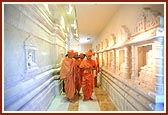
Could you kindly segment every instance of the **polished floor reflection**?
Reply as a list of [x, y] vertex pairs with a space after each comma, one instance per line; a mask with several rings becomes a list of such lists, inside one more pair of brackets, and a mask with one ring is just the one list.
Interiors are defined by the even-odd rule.
[[111, 101], [108, 95], [104, 90], [102, 87], [98, 87], [100, 88], [95, 88], [92, 96], [94, 100], [84, 101], [83, 100], [82, 92], [81, 91], [81, 96], [75, 96], [75, 102], [73, 103], [66, 100], [65, 94], [59, 95], [61, 96], [56, 96], [52, 102], [49, 108], [48, 107], [48, 111], [54, 111], [52, 112], [57, 111], [117, 111], [115, 106], [114, 105]]

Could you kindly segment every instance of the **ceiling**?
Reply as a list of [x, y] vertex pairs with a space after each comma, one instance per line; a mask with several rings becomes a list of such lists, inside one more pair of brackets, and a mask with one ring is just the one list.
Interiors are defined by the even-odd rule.
[[[75, 9], [74, 12], [68, 22], [72, 23], [73, 23], [75, 16], [76, 18], [78, 28], [78, 32], [79, 42], [82, 44], [92, 44], [93, 41], [97, 38], [104, 28], [109, 22], [113, 15], [119, 7], [121, 5], [117, 4], [102, 4], [98, 3], [90, 4], [92, 3], [85, 4], [79, 3], [81, 4], [71, 4], [74, 8]], [[68, 4], [51, 4], [50, 3], [49, 8], [53, 16], [56, 18], [60, 17], [62, 15], [65, 15], [69, 17], [71, 15], [67, 15], [67, 14], [63, 12], [65, 12], [63, 8], [65, 8], [67, 9]], [[57, 11], [60, 11], [61, 13], [61, 15], [60, 16]], [[70, 21], [71, 19], [71, 22]]]
[[[77, 4], [75, 5], [76, 11], [76, 15], [78, 26], [80, 42], [82, 44], [86, 44], [84, 43], [90, 44], [97, 38], [104, 28], [109, 22], [113, 15], [116, 11], [120, 5], [118, 4]], [[88, 39], [90, 40], [87, 40]]]

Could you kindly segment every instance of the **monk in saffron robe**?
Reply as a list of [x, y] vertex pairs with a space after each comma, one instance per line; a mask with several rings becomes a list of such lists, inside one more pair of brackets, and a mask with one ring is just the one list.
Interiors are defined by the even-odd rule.
[[92, 52], [93, 54], [94, 57], [95, 56], [95, 60], [96, 64], [96, 68], [94, 78], [94, 86], [97, 87], [98, 87], [97, 80], [98, 75], [99, 67], [98, 57], [96, 56], [95, 55], [95, 53], [96, 52]]
[[74, 56], [77, 68], [76, 66], [76, 77], [75, 81], [76, 93], [79, 97], [80, 96], [81, 82], [82, 78], [81, 80], [81, 70], [79, 66], [80, 66], [81, 61], [78, 56], [78, 52], [75, 52], [75, 56]]
[[90, 97], [92, 96], [93, 88], [93, 77], [94, 79], [93, 70], [95, 69], [96, 65], [95, 61], [91, 59], [92, 55], [92, 52], [88, 51], [86, 54], [86, 58], [88, 59], [85, 59], [81, 62], [80, 67], [81, 68], [83, 72], [82, 73], [82, 89], [84, 97], [83, 101], [90, 100], [94, 100]]
[[60, 79], [63, 80], [64, 80], [64, 85], [65, 85], [64, 87], [66, 96], [68, 100], [68, 101], [72, 102], [74, 101], [75, 89], [75, 81], [76, 73], [75, 75], [76, 66], [74, 58], [73, 60], [74, 54], [73, 50], [69, 50], [68, 53], [68, 57], [63, 60], [60, 73]]
[[85, 55], [82, 53], [81, 52], [79, 56], [81, 61], [85, 58]]
[[[80, 73], [80, 76], [79, 76], [79, 82], [78, 83], [79, 83], [78, 86], [79, 89], [78, 90], [80, 91], [80, 90], [82, 86], [81, 85], [82, 85], [82, 69], [79, 67], [80, 68], [80, 72], [79, 73]], [[80, 55], [79, 55], [80, 64], [81, 64], [82, 61], [84, 60], [85, 56], [83, 53], [80, 53]], [[80, 65], [79, 65], [80, 66]]]

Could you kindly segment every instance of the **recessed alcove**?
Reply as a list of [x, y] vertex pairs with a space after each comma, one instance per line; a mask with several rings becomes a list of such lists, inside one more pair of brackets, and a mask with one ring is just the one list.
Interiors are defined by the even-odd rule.
[[112, 68], [113, 58], [113, 52], [111, 50], [109, 53], [109, 67]]
[[150, 44], [151, 45], [146, 45], [138, 46], [137, 49], [137, 56], [138, 62], [137, 60], [138, 65], [137, 63], [138, 67], [137, 65], [138, 73], [138, 77], [139, 75], [140, 70], [141, 72], [141, 67], [146, 66], [144, 65], [148, 65], [151, 63], [149, 63], [152, 57], [151, 56], [152, 45]]
[[124, 62], [124, 58], [125, 50], [121, 49], [123, 50], [119, 50], [119, 71], [124, 71], [124, 66], [125, 68]]
[[104, 52], [103, 54], [104, 62], [104, 66], [107, 67], [108, 65], [108, 52]]

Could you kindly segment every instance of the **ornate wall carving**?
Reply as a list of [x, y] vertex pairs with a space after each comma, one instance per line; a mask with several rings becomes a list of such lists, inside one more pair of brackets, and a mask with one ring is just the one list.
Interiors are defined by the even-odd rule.
[[[48, 107], [55, 96], [57, 96], [61, 91], [62, 85], [62, 81], [56, 79], [54, 74], [57, 70], [60, 65], [61, 59], [65, 50], [66, 45], [64, 33], [56, 33], [54, 26], [54, 22], [51, 15], [49, 13], [45, 8], [43, 4], [5, 4], [5, 10], [4, 14], [5, 16], [4, 23], [5, 27], [4, 31], [4, 36], [5, 46], [9, 46], [5, 48], [5, 74], [4, 78], [6, 79], [4, 85], [4, 111], [43, 111], [48, 109]], [[58, 59], [58, 63], [56, 63], [56, 59]]]
[[39, 69], [37, 62], [36, 64], [37, 57], [36, 59], [37, 54], [36, 56], [37, 51], [36, 53], [37, 50], [35, 42], [33, 42], [33, 39], [31, 35], [29, 35], [25, 41], [24, 44], [25, 51], [26, 57], [26, 65], [25, 63], [26, 67], [25, 66], [26, 70], [27, 73], [34, 71], [38, 71], [36, 70]]
[[[162, 17], [159, 12], [151, 10], [150, 8], [143, 8], [142, 12], [137, 21], [137, 25], [135, 25], [135, 32], [131, 34], [126, 25], [122, 25], [117, 34], [116, 39], [113, 37], [115, 39], [110, 39], [111, 43], [111, 47], [102, 52], [109, 57], [107, 60], [108, 68], [110, 67], [112, 68], [108, 69], [101, 67], [102, 71], [102, 85], [106, 88], [114, 102], [118, 108], [118, 110], [134, 110], [132, 111], [141, 110], [146, 111], [151, 110], [155, 111], [159, 110], [160, 111], [164, 110], [164, 62], [164, 38], [165, 40], [164, 31], [164, 21]], [[98, 52], [98, 55], [102, 55], [102, 53]], [[101, 57], [99, 61], [103, 61]], [[120, 99], [115, 100], [119, 97]], [[124, 91], [129, 90], [126, 92]], [[138, 94], [138, 99], [137, 97]]]

